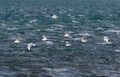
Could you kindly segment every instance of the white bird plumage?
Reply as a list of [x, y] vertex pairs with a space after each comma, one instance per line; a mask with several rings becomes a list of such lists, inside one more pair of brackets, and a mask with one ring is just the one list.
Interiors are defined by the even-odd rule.
[[20, 38], [16, 38], [14, 42], [15, 43], [20, 43]]
[[67, 32], [65, 32], [64, 37], [70, 37], [70, 34]]
[[104, 36], [103, 39], [105, 43], [110, 44], [109, 39], [109, 37], [108, 36]]
[[71, 43], [67, 41], [65, 42], [65, 46], [71, 46]]
[[59, 17], [55, 15], [54, 15], [50, 18], [57, 19]]
[[46, 35], [43, 35], [42, 38], [43, 41], [47, 41], [48, 39]]
[[82, 44], [83, 43], [86, 43], [87, 41], [87, 37], [83, 36], [81, 39]]
[[37, 45], [33, 43], [29, 43], [27, 44], [27, 48], [30, 52], [31, 48], [32, 47]]

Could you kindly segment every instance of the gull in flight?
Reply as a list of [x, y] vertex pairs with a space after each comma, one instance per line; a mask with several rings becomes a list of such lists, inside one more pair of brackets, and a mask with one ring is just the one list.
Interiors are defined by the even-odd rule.
[[27, 48], [30, 52], [31, 48], [32, 47], [36, 46], [37, 45], [33, 43], [29, 43], [27, 44]]

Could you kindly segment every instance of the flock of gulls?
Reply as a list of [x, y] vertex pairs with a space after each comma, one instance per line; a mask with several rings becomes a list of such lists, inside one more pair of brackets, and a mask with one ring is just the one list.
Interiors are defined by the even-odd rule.
[[[54, 42], [49, 41], [48, 37], [45, 35], [43, 35], [41, 40], [47, 43], [53, 44], [52, 43]], [[104, 43], [103, 41], [103, 44], [111, 44], [110, 40], [109, 42], [109, 37], [108, 36], [104, 36], [103, 39]], [[27, 46], [27, 50], [30, 51], [32, 47], [34, 47], [38, 45], [34, 43], [28, 43]], [[86, 36], [84, 36], [78, 40], [82, 41], [80, 42], [83, 43], [87, 43], [88, 41]], [[69, 33], [70, 32], [65, 32], [63, 36], [66, 38], [67, 38], [71, 37]], [[20, 38], [16, 38], [14, 41], [14, 43], [18, 44], [19, 42], [20, 44], [21, 40]], [[68, 47], [72, 45], [71, 42], [67, 41], [65, 43], [66, 48], [67, 47]], [[56, 15], [52, 15], [51, 18], [53, 19], [57, 19], [59, 17]]]
[[[27, 46], [27, 50], [30, 51], [32, 47], [34, 47], [38, 45], [34, 43], [28, 43]], [[53, 43], [50, 41], [49, 41], [48, 37], [45, 35], [43, 35], [41, 40], [44, 42], [49, 43]], [[104, 36], [103, 39], [104, 42], [102, 43], [107, 44], [111, 44], [110, 40], [109, 42], [109, 37], [108, 36]], [[87, 43], [88, 42], [87, 37], [88, 36], [82, 36], [84, 37], [80, 38], [81, 43]], [[19, 44], [17, 43], [21, 43], [21, 39], [20, 38], [16, 38], [14, 41], [14, 43]], [[64, 45], [67, 47], [68, 47], [72, 45], [71, 43], [72, 42], [66, 41]], [[65, 38], [67, 38], [71, 37], [69, 33], [66, 32], [64, 35]], [[52, 44], [48, 44], [50, 45]]]

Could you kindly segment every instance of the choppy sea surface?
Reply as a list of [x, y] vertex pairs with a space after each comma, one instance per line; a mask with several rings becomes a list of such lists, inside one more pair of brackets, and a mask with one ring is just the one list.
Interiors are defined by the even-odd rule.
[[[120, 0], [0, 0], [0, 77], [120, 77]], [[34, 43], [37, 46], [32, 46], [30, 50], [27, 49], [27, 45], [30, 43]], [[106, 44], [103, 37], [108, 37], [111, 44]], [[81, 38], [86, 37], [87, 42], [81, 42]], [[42, 40], [43, 35], [48, 37], [47, 41]], [[15, 43], [15, 41], [18, 37], [20, 41], [19, 43]], [[69, 36], [64, 37], [66, 32]], [[66, 46], [66, 42], [70, 44]]]

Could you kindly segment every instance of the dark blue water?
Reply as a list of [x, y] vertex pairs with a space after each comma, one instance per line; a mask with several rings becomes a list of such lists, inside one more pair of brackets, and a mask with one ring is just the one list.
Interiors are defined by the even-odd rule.
[[[120, 77], [120, 21], [120, 0], [1, 0], [0, 3], [0, 77]], [[27, 50], [27, 43], [33, 43], [37, 45], [31, 48], [31, 51]], [[109, 37], [110, 44], [105, 44], [103, 38], [105, 36]], [[81, 43], [81, 39], [84, 35], [87, 39], [88, 43]], [[42, 40], [43, 35], [47, 36], [49, 40], [47, 42]], [[16, 38], [20, 38], [20, 43], [14, 43]], [[70, 37], [64, 37], [64, 33], [70, 33]], [[65, 46], [65, 42], [70, 42], [72, 46]], [[52, 18], [53, 14], [57, 16], [57, 18]]]

